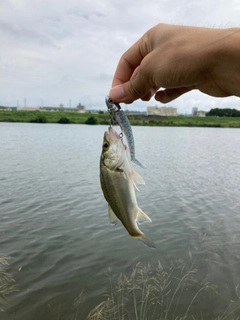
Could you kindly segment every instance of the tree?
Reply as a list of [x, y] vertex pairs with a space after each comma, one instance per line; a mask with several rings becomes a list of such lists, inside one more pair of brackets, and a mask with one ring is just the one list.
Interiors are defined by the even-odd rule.
[[211, 109], [207, 114], [207, 116], [211, 116], [228, 117], [240, 117], [240, 111], [235, 109], [225, 108], [226, 109], [213, 108], [215, 109]]
[[88, 124], [93, 125], [98, 124], [98, 119], [96, 119], [96, 118], [92, 116], [88, 118], [85, 122], [85, 124]]

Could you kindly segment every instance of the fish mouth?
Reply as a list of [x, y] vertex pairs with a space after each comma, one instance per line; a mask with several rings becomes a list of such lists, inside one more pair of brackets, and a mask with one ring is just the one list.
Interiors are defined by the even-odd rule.
[[109, 135], [112, 131], [113, 130], [114, 130], [111, 125], [110, 127], [109, 125], [108, 130], [109, 131], [105, 131], [105, 135]]
[[105, 131], [104, 136], [104, 140], [106, 141], [110, 141], [110, 130], [109, 129], [111, 128], [108, 128], [108, 131]]
[[[103, 150], [106, 151], [108, 150], [109, 146], [116, 143], [117, 142], [113, 131], [114, 129], [113, 130], [110, 126], [108, 129], [108, 131], [105, 131], [103, 140]], [[106, 143], [108, 146], [108, 148], [104, 146]]]
[[108, 131], [107, 130], [104, 134], [104, 138], [105, 140], [115, 142], [120, 139], [119, 134], [114, 130], [112, 126], [109, 126]]
[[110, 134], [114, 132], [116, 132], [111, 125], [110, 127], [109, 125], [108, 132]]

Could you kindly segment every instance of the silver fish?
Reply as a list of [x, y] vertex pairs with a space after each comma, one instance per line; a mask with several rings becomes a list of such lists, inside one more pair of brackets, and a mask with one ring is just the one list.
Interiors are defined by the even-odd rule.
[[134, 188], [138, 189], [135, 183], [145, 184], [141, 176], [132, 170], [130, 166], [130, 162], [128, 156], [128, 148], [124, 145], [120, 136], [112, 127], [109, 127], [108, 131], [104, 134], [101, 157], [100, 158], [100, 177], [101, 187], [105, 198], [108, 203], [108, 211], [110, 223], [114, 226], [119, 219], [128, 232], [130, 236], [136, 239], [139, 239], [151, 248], [155, 248], [155, 244], [140, 231], [137, 222], [146, 221], [151, 222], [151, 219], [138, 207]]
[[126, 115], [118, 103], [113, 102], [108, 96], [106, 96], [105, 101], [112, 120], [116, 121], [118, 123], [126, 137], [130, 152], [131, 161], [140, 166], [144, 168], [146, 168], [146, 166], [140, 163], [135, 157], [135, 147], [133, 134], [131, 126], [129, 121]]

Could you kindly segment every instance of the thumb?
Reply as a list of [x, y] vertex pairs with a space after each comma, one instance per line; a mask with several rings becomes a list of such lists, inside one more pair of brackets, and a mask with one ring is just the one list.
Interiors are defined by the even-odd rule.
[[138, 73], [137, 76], [122, 84], [116, 86], [111, 89], [109, 93], [109, 97], [115, 102], [118, 102], [131, 103], [136, 100], [140, 98], [149, 97], [147, 96], [152, 96], [155, 92], [156, 91], [152, 92], [152, 88], [154, 87], [154, 84], [151, 84], [148, 77], [147, 76], [140, 73]]

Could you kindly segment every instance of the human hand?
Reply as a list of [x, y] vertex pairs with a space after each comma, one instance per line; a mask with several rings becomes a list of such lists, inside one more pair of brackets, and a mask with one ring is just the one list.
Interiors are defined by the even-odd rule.
[[212, 96], [219, 97], [224, 97], [232, 95], [240, 96], [240, 28], [220, 29], [159, 24], [148, 31], [131, 47], [124, 53], [120, 60], [115, 73], [109, 95], [114, 102], [121, 102], [130, 103], [140, 98], [147, 102], [155, 93], [155, 99], [163, 103], [170, 102], [185, 93], [195, 89]]

